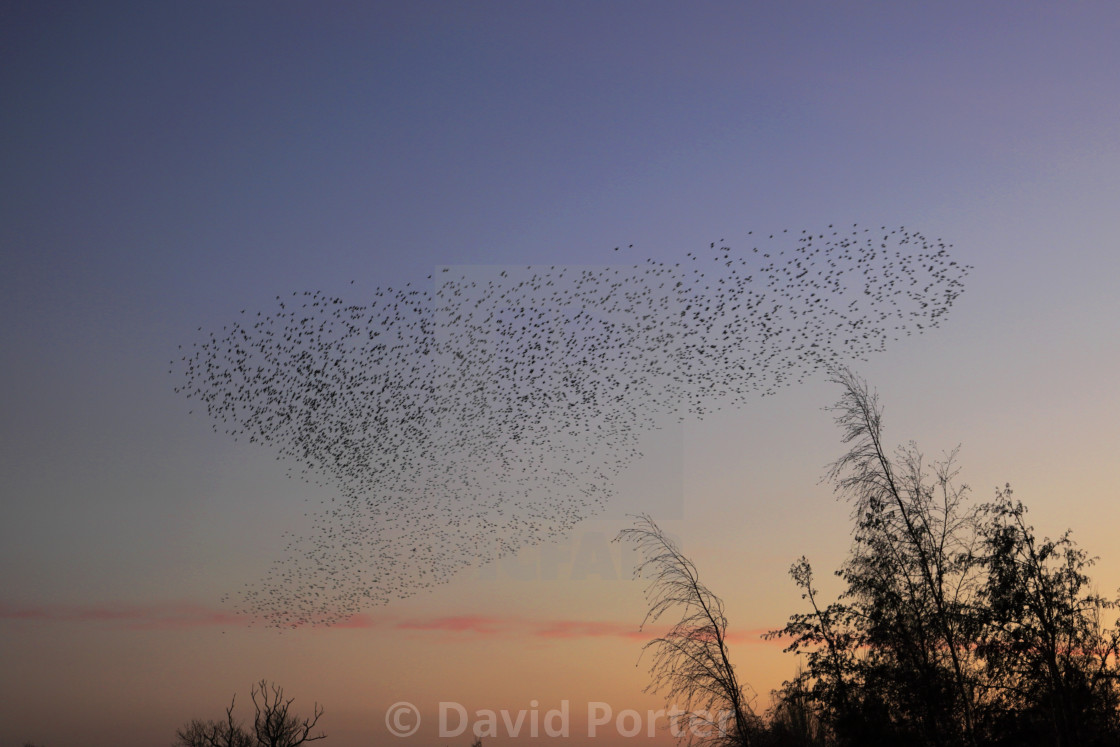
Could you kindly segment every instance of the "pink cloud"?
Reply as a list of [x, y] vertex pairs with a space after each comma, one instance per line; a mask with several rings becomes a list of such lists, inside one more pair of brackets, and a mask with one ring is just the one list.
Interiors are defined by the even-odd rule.
[[535, 621], [535, 629], [531, 631], [533, 635], [546, 638], [619, 637], [631, 639], [639, 639], [650, 638], [662, 631], [656, 633], [650, 630], [640, 631], [633, 625], [607, 621], [589, 621], [558, 620], [554, 621]]
[[[742, 631], [732, 630], [727, 631], [725, 638], [728, 643], [756, 644], [763, 643], [770, 644], [771, 642], [762, 640], [762, 634], [770, 632], [771, 628], [754, 628], [756, 629], [740, 630]], [[783, 642], [779, 642], [783, 648], [786, 644]]]
[[508, 621], [489, 617], [464, 615], [435, 618], [426, 620], [407, 620], [396, 623], [395, 627], [405, 630], [442, 631], [458, 633], [467, 632], [485, 635], [506, 634]]
[[[667, 626], [648, 626], [641, 631], [636, 624], [614, 621], [596, 621], [565, 619], [536, 619], [513, 616], [506, 617], [471, 615], [455, 615], [403, 619], [388, 615], [356, 614], [332, 625], [341, 629], [390, 629], [418, 635], [438, 635], [450, 642], [470, 638], [512, 637], [517, 636], [549, 640], [567, 640], [601, 638], [617, 638], [635, 641], [648, 641], [669, 631]], [[198, 604], [184, 603], [74, 605], [40, 605], [18, 606], [0, 603], [0, 620], [40, 622], [108, 624], [135, 630], [162, 630], [245, 625], [249, 618], [230, 612]], [[729, 630], [726, 636], [728, 643], [747, 645], [763, 643], [760, 637], [767, 629]]]
[[334, 623], [333, 627], [347, 629], [363, 629], [376, 627], [383, 623], [368, 615], [359, 613], [338, 622]]

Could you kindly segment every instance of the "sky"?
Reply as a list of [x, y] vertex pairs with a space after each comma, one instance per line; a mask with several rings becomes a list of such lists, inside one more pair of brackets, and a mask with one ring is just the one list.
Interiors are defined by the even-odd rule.
[[[334, 625], [278, 630], [248, 623], [223, 597], [257, 585], [332, 488], [293, 478], [274, 450], [225, 437], [180, 393], [169, 363], [203, 334], [293, 292], [317, 291], [361, 304], [381, 288], [424, 284], [436, 268], [452, 265], [484, 273], [515, 265], [612, 265], [614, 246], [666, 263], [718, 241], [745, 253], [754, 234], [824, 230], [827, 225], [904, 226], [952, 244], [952, 256], [974, 268], [941, 327], [896, 341], [856, 366], [883, 398], [887, 442], [915, 441], [932, 458], [959, 446], [960, 476], [980, 502], [1009, 481], [1042, 535], [1067, 529], [1098, 560], [1093, 577], [1103, 594], [1120, 588], [1120, 498], [1113, 469], [1120, 446], [1120, 293], [1120, 89], [1120, 12], [1113, 3], [667, 3], [663, 2], [291, 3], [7, 3], [0, 7], [0, 421], [0, 745], [165, 745], [190, 718], [218, 718], [234, 693], [243, 718], [252, 682], [276, 680], [305, 712], [322, 703], [325, 745], [468, 744], [473, 734], [439, 738], [439, 702], [460, 703], [467, 711], [570, 708], [573, 726], [570, 744], [622, 739], [613, 720], [593, 739], [585, 731], [589, 703], [640, 711], [667, 707], [646, 685], [643, 583], [630, 578], [634, 557], [610, 541], [636, 511], [651, 511], [726, 603], [733, 663], [762, 706], [798, 663], [759, 636], [803, 608], [787, 569], [807, 554], [826, 592], [851, 543], [849, 510], [820, 479], [844, 448], [827, 408], [841, 393], [821, 376], [645, 435], [642, 457], [617, 478], [617, 503], [562, 538]], [[403, 739], [390, 734], [385, 711], [402, 700], [420, 709], [420, 731]]]

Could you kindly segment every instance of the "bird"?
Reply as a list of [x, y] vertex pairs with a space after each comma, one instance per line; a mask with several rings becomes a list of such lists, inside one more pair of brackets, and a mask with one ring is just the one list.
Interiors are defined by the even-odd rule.
[[[262, 445], [287, 466], [289, 477], [330, 489], [304, 534], [291, 535], [263, 579], [229, 596], [239, 611], [274, 627], [335, 624], [373, 606], [386, 605], [450, 582], [472, 565], [562, 537], [581, 521], [601, 513], [612, 499], [614, 478], [641, 458], [640, 436], [668, 420], [700, 419], [721, 409], [738, 408], [848, 362], [863, 361], [902, 337], [938, 328], [963, 290], [971, 266], [951, 257], [952, 245], [910, 229], [833, 229], [781, 231], [736, 250], [727, 241], [705, 242], [676, 261], [643, 260], [595, 269], [554, 265], [432, 272], [430, 289], [381, 287], [358, 302], [312, 290], [276, 297], [276, 304], [202, 335], [171, 363], [176, 389], [210, 420], [214, 431]], [[631, 245], [611, 251], [632, 256]]]

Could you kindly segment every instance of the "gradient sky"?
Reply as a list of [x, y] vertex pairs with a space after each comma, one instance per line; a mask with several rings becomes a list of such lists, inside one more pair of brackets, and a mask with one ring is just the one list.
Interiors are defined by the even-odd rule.
[[[696, 3], [570, 1], [506, 3], [4, 3], [0, 9], [0, 427], [0, 497], [0, 743], [131, 747], [167, 743], [187, 719], [214, 717], [261, 676], [279, 681], [306, 711], [318, 699], [329, 745], [430, 744], [437, 701], [490, 709], [571, 706], [574, 719], [590, 700], [621, 708], [661, 708], [639, 664], [642, 584], [623, 578], [629, 559], [607, 541], [652, 499], [681, 507], [663, 521], [727, 605], [735, 663], [763, 706], [797, 662], [756, 637], [802, 607], [786, 569], [807, 553], [825, 589], [850, 545], [848, 510], [819, 479], [844, 448], [827, 412], [839, 389], [818, 379], [657, 435], [621, 483], [619, 510], [580, 526], [570, 539], [338, 626], [282, 632], [244, 625], [219, 598], [258, 580], [327, 489], [290, 480], [271, 452], [220, 436], [173, 388], [167, 362], [199, 334], [290, 291], [319, 290], [360, 303], [378, 287], [422, 281], [437, 265], [607, 264], [616, 245], [665, 261], [722, 238], [742, 249], [747, 233], [847, 224], [905, 226], [953, 243], [956, 258], [976, 267], [942, 328], [895, 344], [858, 369], [883, 396], [888, 441], [915, 440], [932, 457], [960, 444], [961, 476], [981, 501], [1010, 481], [1044, 535], [1067, 529], [1100, 561], [1094, 576], [1104, 594], [1120, 587], [1120, 497], [1115, 472], [1120, 445], [1120, 209], [1120, 12], [1115, 3]], [[385, 730], [384, 709], [398, 699], [416, 702], [427, 720], [419, 735], [398, 741]]]

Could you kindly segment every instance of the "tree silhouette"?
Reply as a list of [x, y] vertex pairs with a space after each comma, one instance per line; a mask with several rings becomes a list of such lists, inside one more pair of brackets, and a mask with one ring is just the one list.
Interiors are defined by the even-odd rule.
[[177, 731], [173, 747], [254, 747], [255, 741], [233, 718], [236, 696], [235, 694], [226, 710], [226, 718], [224, 722], [216, 721], [204, 721], [196, 719]]
[[827, 475], [839, 495], [853, 504], [858, 520], [853, 554], [841, 572], [856, 614], [865, 621], [861, 642], [878, 655], [875, 674], [896, 697], [894, 707], [911, 722], [920, 725], [926, 741], [975, 744], [975, 682], [972, 644], [977, 630], [968, 599], [976, 584], [974, 513], [965, 506], [967, 487], [955, 483], [954, 455], [928, 468], [915, 444], [898, 449], [894, 458], [889, 458], [882, 437], [882, 411], [877, 397], [863, 381], [845, 369], [834, 378], [845, 390], [834, 411], [850, 450], [832, 465]]
[[283, 688], [262, 679], [251, 688], [251, 697], [255, 710], [252, 731], [247, 731], [241, 724], [234, 721], [233, 714], [236, 698], [235, 694], [226, 710], [225, 722], [193, 720], [177, 731], [173, 747], [293, 747], [326, 738], [325, 733], [311, 736], [311, 732], [323, 714], [323, 708], [315, 703], [311, 717], [301, 718], [289, 710], [295, 698], [285, 698]]
[[690, 745], [751, 745], [751, 731], [759, 724], [730, 663], [726, 641], [727, 624], [722, 601], [701, 582], [696, 568], [647, 514], [637, 517], [636, 526], [621, 531], [615, 539], [635, 542], [643, 558], [634, 575], [649, 577], [646, 596], [650, 606], [641, 626], [655, 622], [668, 612], [680, 610], [680, 618], [667, 633], [646, 643], [642, 651], [652, 650], [651, 680], [646, 692], [664, 691], [669, 701], [675, 704], [683, 702], [688, 725], [680, 729], [679, 721], [674, 733]]
[[829, 743], [857, 745], [1061, 745], [1117, 744], [1120, 739], [1119, 632], [1104, 625], [1104, 615], [1118, 604], [1088, 592], [1090, 560], [1065, 533], [1059, 540], [1036, 540], [1021, 503], [1012, 502], [1010, 488], [1000, 491], [994, 503], [970, 507], [967, 487], [958, 483], [954, 451], [943, 461], [928, 465], [913, 442], [888, 456], [882, 437], [882, 408], [866, 383], [845, 369], [835, 376], [844, 393], [834, 410], [849, 449], [826, 474], [840, 497], [852, 503], [856, 528], [851, 554], [837, 574], [847, 586], [836, 603], [821, 604], [808, 560], [803, 557], [791, 567], [791, 575], [811, 607], [766, 637], [790, 639], [787, 651], [807, 653], [806, 667], [780, 691], [774, 714], [808, 704]]
[[1057, 744], [1090, 744], [1099, 734], [1116, 733], [1119, 704], [1117, 660], [1120, 655], [1120, 631], [1103, 627], [1103, 615], [1118, 603], [1086, 590], [1090, 582], [1087, 572], [1094, 561], [1072, 541], [1069, 531], [1056, 540], [1035, 538], [1034, 529], [1025, 522], [1026, 508], [1020, 501], [1013, 501], [1011, 487], [1006, 485], [984, 509], [988, 521], [980, 528], [986, 540], [988, 580], [979, 595], [989, 618], [980, 647], [993, 677], [993, 708], [1004, 734], [1023, 730], [1031, 734], [1050, 733]]
[[251, 697], [255, 707], [254, 732], [259, 747], [296, 747], [306, 742], [316, 741], [325, 738], [325, 733], [310, 737], [310, 733], [324, 712], [323, 708], [316, 703], [311, 717], [301, 719], [289, 711], [294, 698], [284, 699], [284, 689], [263, 679], [251, 690]]

